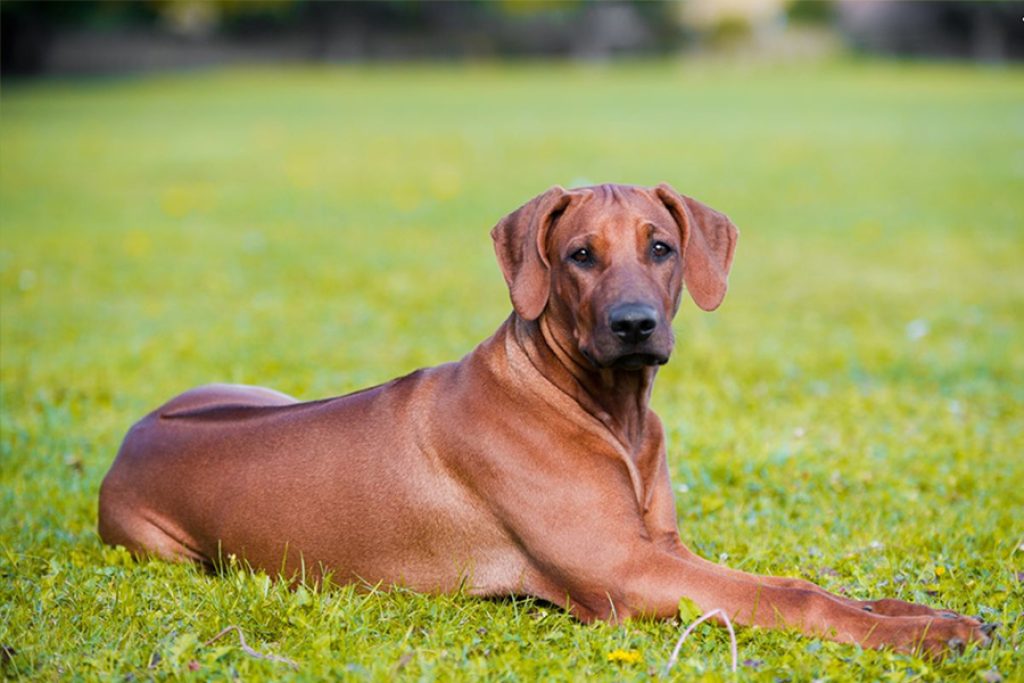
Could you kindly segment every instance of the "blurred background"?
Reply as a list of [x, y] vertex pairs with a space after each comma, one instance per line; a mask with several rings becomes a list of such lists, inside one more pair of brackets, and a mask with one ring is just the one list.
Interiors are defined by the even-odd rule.
[[93, 74], [245, 63], [545, 57], [604, 60], [620, 57], [727, 51], [804, 58], [835, 50], [840, 45], [864, 52], [898, 56], [955, 58], [997, 62], [1024, 59], [1024, 3], [960, 1], [864, 2], [857, 0], [657, 0], [637, 2], [570, 0], [467, 0], [460, 2], [422, 2], [418, 0], [331, 2], [312, 0], [153, 0], [139, 3], [114, 0], [48, 1], [6, 0], [2, 5], [2, 65], [4, 74]]

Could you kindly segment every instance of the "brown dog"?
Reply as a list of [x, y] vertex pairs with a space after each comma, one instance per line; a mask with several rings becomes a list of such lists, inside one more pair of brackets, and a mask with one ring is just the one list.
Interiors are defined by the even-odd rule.
[[714, 310], [723, 299], [738, 232], [727, 217], [670, 189], [607, 185], [568, 191], [556, 186], [504, 218], [491, 233], [515, 311], [496, 332], [461, 361], [419, 371], [380, 386], [337, 398], [305, 403], [263, 388], [210, 385], [182, 393], [130, 429], [100, 492], [99, 529], [103, 539], [136, 552], [212, 564], [232, 553], [255, 567], [292, 576], [302, 567], [310, 579], [330, 570], [334, 580], [403, 585], [426, 593], [464, 589], [479, 596], [530, 594], [565, 607], [582, 620], [676, 616], [682, 597], [706, 611], [721, 608], [739, 623], [768, 627], [784, 626], [846, 642], [939, 652], [951, 644], [986, 640], [987, 629], [974, 619], [896, 600], [862, 602], [839, 597], [803, 580], [751, 575], [720, 566], [692, 554], [679, 539], [660, 420], [647, 406], [656, 370], [668, 360], [674, 341], [670, 323], [679, 306], [684, 284], [700, 308]]

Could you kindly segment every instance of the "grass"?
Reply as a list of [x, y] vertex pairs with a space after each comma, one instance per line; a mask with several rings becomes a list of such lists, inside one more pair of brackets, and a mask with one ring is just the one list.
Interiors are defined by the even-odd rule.
[[[666, 426], [682, 537], [700, 552], [746, 570], [804, 576], [856, 597], [895, 596], [952, 608], [1003, 623], [996, 646], [941, 662], [805, 639], [789, 633], [740, 630], [740, 680], [983, 680], [1024, 680], [1024, 621], [1024, 352], [1024, 193], [1024, 71], [956, 66], [841, 62], [818, 66], [750, 67], [675, 64], [388, 67], [215, 71], [120, 80], [5, 84], [0, 109], [0, 244], [2, 448], [0, 455], [0, 639], [3, 677], [82, 680], [147, 678], [560, 679], [636, 680], [664, 667], [681, 625], [672, 623], [585, 626], [530, 600], [496, 601], [337, 589], [290, 591], [264, 576], [235, 570], [214, 578], [185, 566], [133, 561], [122, 551], [103, 547], [95, 534], [97, 488], [125, 430], [139, 416], [178, 391], [213, 380], [263, 384], [306, 398], [340, 394], [463, 354], [497, 327], [510, 308], [486, 233], [500, 216], [554, 183], [666, 181], [730, 215], [743, 231], [729, 297], [714, 315], [683, 305], [676, 356], [660, 375], [653, 402]], [[726, 632], [704, 627], [688, 640], [673, 675], [683, 679], [731, 680]], [[203, 644], [231, 623], [242, 627], [252, 648], [298, 661], [298, 669], [246, 656], [234, 634]]]

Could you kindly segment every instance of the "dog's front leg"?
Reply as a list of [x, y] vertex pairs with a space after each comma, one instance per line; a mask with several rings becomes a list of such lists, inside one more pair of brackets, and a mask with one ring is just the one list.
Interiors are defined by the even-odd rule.
[[873, 648], [892, 647], [902, 651], [940, 654], [959, 644], [989, 641], [981, 624], [969, 618], [947, 618], [931, 615], [909, 616], [889, 616], [864, 610], [861, 606], [831, 595], [812, 585], [779, 585], [707, 563], [693, 563], [658, 551], [634, 554], [635, 560], [618, 569], [622, 586], [621, 599], [626, 608], [618, 610], [629, 615], [668, 617], [674, 615], [682, 598], [690, 599], [704, 613], [720, 608], [739, 624], [768, 628], [793, 628], [805, 634]]

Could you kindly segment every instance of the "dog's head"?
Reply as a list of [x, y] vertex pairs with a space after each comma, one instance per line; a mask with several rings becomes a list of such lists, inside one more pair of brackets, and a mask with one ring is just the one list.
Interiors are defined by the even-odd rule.
[[579, 353], [598, 368], [637, 370], [646, 366], [665, 364], [675, 344], [670, 322], [678, 310], [683, 284], [703, 310], [715, 310], [724, 297], [738, 232], [725, 216], [663, 184], [654, 189], [610, 184], [568, 191], [555, 186], [502, 219], [491, 232], [496, 252], [516, 313], [526, 321], [546, 316], [554, 329], [572, 339]]

